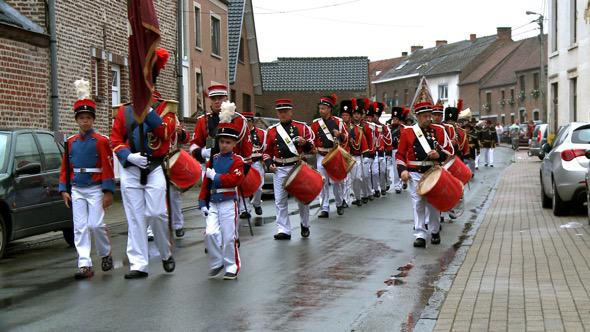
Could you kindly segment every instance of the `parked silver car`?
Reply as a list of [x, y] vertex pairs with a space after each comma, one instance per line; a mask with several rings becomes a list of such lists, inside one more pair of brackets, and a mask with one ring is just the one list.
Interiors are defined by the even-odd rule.
[[553, 146], [547, 144], [543, 145], [543, 150], [546, 155], [542, 162], [540, 172], [541, 192], [542, 204], [544, 208], [552, 208], [554, 215], [558, 216], [567, 214], [571, 203], [582, 205], [586, 201], [587, 189], [585, 184], [589, 161], [585, 156], [585, 151], [590, 148], [590, 123], [586, 122], [574, 122], [560, 128], [554, 142]]
[[540, 148], [547, 142], [548, 130], [548, 124], [537, 124], [534, 129], [532, 137], [530, 141], [528, 153], [529, 156], [538, 156], [540, 160], [543, 160], [545, 155], [544, 151]]

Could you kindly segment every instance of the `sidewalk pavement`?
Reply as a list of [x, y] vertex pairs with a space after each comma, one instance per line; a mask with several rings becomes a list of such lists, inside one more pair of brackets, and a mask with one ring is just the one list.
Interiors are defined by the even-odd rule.
[[[554, 217], [551, 210], [541, 208], [539, 174], [540, 161], [536, 158], [528, 158], [525, 152], [517, 152], [516, 162], [507, 168], [500, 181], [495, 196], [491, 202], [468, 252], [449, 290], [436, 322], [435, 331], [514, 331], [577, 331], [590, 330], [590, 229], [586, 215], [576, 215], [565, 217]], [[559, 227], [570, 222], [578, 222], [574, 228]]]

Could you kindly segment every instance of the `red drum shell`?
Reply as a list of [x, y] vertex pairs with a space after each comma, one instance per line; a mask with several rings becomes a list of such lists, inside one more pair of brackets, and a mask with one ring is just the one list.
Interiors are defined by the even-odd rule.
[[458, 179], [464, 184], [468, 183], [472, 177], [472, 173], [468, 166], [463, 163], [461, 159], [455, 156], [450, 160], [443, 166], [446, 170]]
[[262, 183], [262, 176], [255, 168], [251, 167], [239, 187], [240, 190], [239, 194], [243, 197], [249, 197], [255, 194], [260, 187]]
[[424, 196], [431, 205], [441, 212], [445, 212], [450, 210], [458, 204], [463, 194], [463, 184], [446, 170], [439, 166], [434, 166], [422, 176], [417, 188], [417, 193], [422, 196]]
[[184, 150], [178, 150], [170, 156], [167, 162], [167, 171], [170, 182], [182, 192], [186, 191], [193, 187], [201, 178], [202, 169], [200, 164], [187, 152]]
[[302, 203], [307, 204], [311, 203], [320, 193], [323, 187], [324, 179], [320, 173], [312, 168], [306, 163], [302, 162], [290, 171], [283, 185], [284, 189]]
[[343, 181], [346, 177], [348, 173], [354, 165], [355, 161], [345, 149], [338, 147], [334, 149], [327, 154], [322, 161], [322, 165], [325, 169], [327, 174], [333, 181], [338, 182]]

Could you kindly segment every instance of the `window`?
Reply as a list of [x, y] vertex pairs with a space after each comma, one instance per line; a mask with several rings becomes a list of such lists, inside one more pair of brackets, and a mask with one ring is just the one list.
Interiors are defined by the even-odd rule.
[[506, 124], [505, 119], [506, 117], [503, 113], [501, 116], [501, 121], [502, 125], [505, 125]]
[[571, 141], [576, 144], [586, 144], [590, 143], [590, 126], [586, 125], [573, 130], [572, 134]]
[[234, 89], [231, 89], [230, 92], [230, 101], [236, 103], [237, 99], [236, 92]]
[[551, 111], [553, 115], [553, 132], [557, 132], [558, 126], [557, 128], [558, 120], [558, 83], [556, 82], [551, 84]]
[[120, 91], [120, 66], [118, 65], [112, 65], [111, 68], [111, 90], [112, 96], [111, 101], [111, 105], [114, 106], [121, 104]]
[[251, 96], [248, 94], [243, 93], [242, 96], [242, 110], [245, 112], [252, 112], [251, 105]]
[[101, 100], [103, 90], [102, 89], [103, 77], [102, 79], [103, 71], [103, 62], [98, 58], [92, 58], [92, 71], [91, 90], [91, 94], [97, 103]]
[[388, 95], [385, 91], [382, 96], [382, 102], [388, 105], [389, 106], [390, 106], [388, 102]]
[[404, 106], [408, 106], [408, 99], [409, 93], [408, 89], [404, 89], [404, 103], [403, 101]]
[[525, 92], [525, 77], [524, 75], [520, 75], [519, 78], [519, 83], [521, 94], [524, 90]]
[[43, 155], [45, 163], [45, 171], [57, 170], [61, 168], [61, 161], [62, 153], [54, 139], [54, 136], [47, 134], [43, 134], [41, 133], [37, 135]]
[[577, 42], [577, 0], [570, 0], [570, 45], [575, 45]]
[[501, 100], [505, 100], [505, 91], [503, 90], [501, 90]]
[[244, 38], [240, 38], [239, 51], [238, 55], [238, 59], [240, 63], [244, 63]]
[[9, 153], [8, 150], [10, 146], [10, 136], [7, 134], [0, 134], [0, 173], [4, 173], [6, 169], [7, 166]]
[[534, 110], [536, 111], [533, 111], [533, 120], [536, 121], [540, 120], [540, 112], [538, 110]]
[[211, 17], [211, 36], [212, 54], [219, 56], [221, 56], [221, 36], [220, 19], [212, 14]]
[[38, 148], [32, 134], [21, 134], [17, 136], [15, 156], [15, 169], [18, 169], [29, 164], [34, 163], [41, 163], [41, 158], [39, 153]]
[[196, 4], [195, 3], [194, 10], [194, 21], [195, 27], [194, 25], [195, 39], [195, 47], [200, 49], [202, 47], [201, 36], [201, 8]]
[[514, 88], [511, 88], [510, 91], [510, 96], [512, 101], [516, 100], [515, 99], [515, 97]]
[[551, 37], [551, 51], [555, 53], [558, 49], [558, 23], [559, 25], [557, 12], [558, 10], [558, 1], [560, 0], [552, 0], [551, 7], [551, 16], [550, 21], [551, 25], [551, 29], [550, 33]]
[[492, 109], [492, 94], [491, 92], [487, 92], [486, 95], [486, 105], [487, 109], [486, 109], [489, 113]]
[[511, 123], [515, 123], [515, 118], [514, 113], [511, 113]]
[[570, 105], [571, 115], [570, 117], [574, 123], [577, 121], [577, 77], [575, 77], [570, 79]]
[[448, 100], [448, 85], [444, 84], [445, 85], [439, 85], [438, 88], [438, 99], [444, 101]]
[[534, 90], [539, 90], [539, 73], [535, 73], [534, 72], [533, 77]]
[[203, 98], [203, 80], [202, 76], [200, 72], [197, 72], [195, 77], [196, 81], [196, 95], [197, 105], [196, 110], [198, 111], [200, 110], [204, 112], [205, 108], [205, 102]]

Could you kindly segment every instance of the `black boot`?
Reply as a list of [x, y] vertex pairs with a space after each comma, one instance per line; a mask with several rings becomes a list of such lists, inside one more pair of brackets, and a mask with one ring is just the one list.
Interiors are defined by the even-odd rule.
[[309, 227], [306, 227], [302, 224], [300, 224], [301, 230], [301, 236], [304, 238], [308, 238], [310, 235], [310, 231]]
[[258, 216], [262, 215], [263, 212], [261, 206], [257, 206], [259, 207], [254, 207], [256, 215], [260, 215]]
[[424, 248], [426, 247], [426, 243], [425, 239], [419, 238], [418, 238], [414, 241], [413, 246], [416, 247]]
[[149, 273], [141, 271], [137, 270], [131, 270], [123, 277], [126, 279], [134, 279], [147, 278]]
[[329, 218], [329, 213], [326, 211], [321, 211], [321, 212], [318, 217], [319, 218]]
[[173, 257], [171, 256], [166, 260], [164, 260], [162, 261], [164, 270], [169, 273], [173, 272], [175, 269], [175, 261]]
[[274, 235], [274, 239], [277, 240], [289, 240], [291, 239], [291, 235], [290, 234], [282, 233], [278, 233]]
[[176, 237], [180, 238], [184, 236], [185, 234], [185, 232], [183, 228], [181, 228], [176, 230], [175, 229], [175, 233]]
[[440, 244], [441, 242], [440, 233], [434, 233], [432, 234], [431, 235], [431, 244], [436, 245]]
[[339, 215], [343, 215], [344, 211], [344, 206], [338, 206], [337, 209], [337, 214]]
[[111, 255], [107, 255], [109, 256], [102, 257], [101, 265], [102, 271], [108, 271], [112, 269], [113, 267], [113, 260]]

